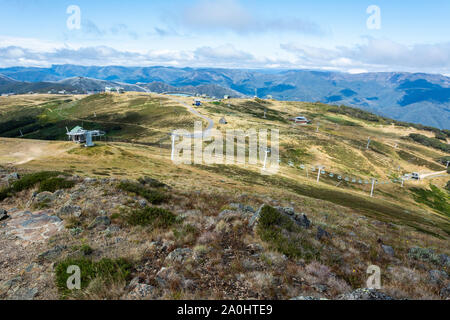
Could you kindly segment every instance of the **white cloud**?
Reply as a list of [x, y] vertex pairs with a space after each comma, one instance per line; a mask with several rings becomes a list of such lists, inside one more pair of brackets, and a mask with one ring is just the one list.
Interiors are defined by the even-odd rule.
[[325, 32], [315, 23], [305, 19], [285, 17], [281, 18], [269, 18], [255, 15], [244, 7], [236, 0], [201, 0], [186, 8], [182, 15], [182, 21], [185, 26], [201, 31], [208, 32], [215, 30], [222, 31], [232, 31], [236, 33], [245, 33], [282, 32], [284, 31], [308, 34], [321, 35]]
[[336, 68], [342, 71], [360, 70], [377, 71], [401, 71], [420, 72], [441, 73], [450, 72], [450, 43], [426, 44], [417, 44], [409, 46], [385, 39], [366, 38], [364, 43], [351, 47], [337, 47], [333, 49], [326, 49], [301, 45], [296, 45], [292, 43], [282, 44], [281, 49], [294, 55], [296, 59], [295, 64], [302, 65], [312, 68], [316, 68], [320, 67], [334, 69]]

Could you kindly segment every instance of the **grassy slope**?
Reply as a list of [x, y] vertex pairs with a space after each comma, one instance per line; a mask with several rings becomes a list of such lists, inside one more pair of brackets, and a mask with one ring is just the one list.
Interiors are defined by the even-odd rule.
[[[102, 95], [85, 98], [77, 97], [59, 97], [56, 102], [54, 96], [21, 96], [0, 99], [0, 112], [9, 120], [12, 112], [38, 114], [38, 122], [48, 126], [26, 134], [26, 138], [59, 138], [64, 136], [65, 126], [78, 124], [82, 120], [86, 127], [91, 126], [109, 131], [109, 135], [146, 142], [161, 142], [164, 148], [158, 148], [120, 143], [102, 144], [92, 149], [81, 149], [69, 143], [30, 142], [21, 139], [19, 145], [13, 140], [3, 140], [0, 144], [0, 163], [17, 163], [29, 170], [57, 169], [84, 175], [126, 177], [137, 177], [148, 174], [180, 188], [201, 190], [212, 189], [235, 192], [247, 192], [272, 195], [283, 199], [300, 196], [332, 203], [336, 208], [345, 207], [362, 214], [386, 221], [410, 226], [418, 230], [444, 237], [450, 234], [449, 220], [442, 214], [414, 200], [410, 187], [426, 187], [427, 182], [407, 183], [405, 188], [395, 185], [377, 186], [374, 200], [368, 197], [368, 187], [344, 183], [335, 188], [335, 181], [326, 178], [318, 185], [304, 171], [285, 165], [290, 160], [297, 164], [325, 165], [328, 170], [361, 178], [373, 177], [383, 179], [403, 173], [416, 171], [429, 172], [444, 169], [433, 160], [445, 154], [400, 138], [411, 133], [430, 134], [415, 129], [378, 124], [328, 112], [328, 105], [294, 102], [257, 102], [250, 100], [231, 100], [225, 103], [206, 104], [198, 111], [213, 118], [216, 124], [223, 115], [228, 119], [229, 125], [219, 125], [219, 129], [238, 128], [279, 128], [280, 135], [282, 166], [278, 176], [264, 177], [259, 174], [259, 167], [195, 166], [174, 166], [170, 161], [167, 134], [173, 128], [193, 128], [193, 121], [197, 119], [180, 106], [165, 98], [153, 95], [131, 93], [124, 95]], [[316, 126], [296, 126], [288, 122], [288, 117], [304, 115], [320, 123], [320, 131], [316, 133]], [[439, 178], [432, 181], [442, 188], [448, 178]], [[369, 135], [373, 140], [370, 150], [364, 150]], [[262, 119], [265, 109], [267, 113], [267, 119]]]

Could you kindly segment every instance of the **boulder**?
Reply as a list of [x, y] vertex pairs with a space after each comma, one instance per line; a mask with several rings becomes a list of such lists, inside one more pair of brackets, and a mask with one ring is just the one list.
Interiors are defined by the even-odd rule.
[[276, 210], [282, 214], [284, 214], [290, 216], [294, 216], [295, 212], [294, 208], [290, 207], [281, 207], [277, 206], [279, 207], [275, 207]]
[[382, 245], [382, 248], [385, 253], [390, 256], [394, 256], [395, 253], [393, 248], [390, 246], [386, 245]]
[[180, 283], [184, 281], [184, 277], [176, 272], [176, 270], [172, 267], [162, 267], [158, 272], [156, 275], [155, 279], [159, 286], [163, 288], [167, 287], [168, 286], [172, 283]]
[[319, 226], [318, 226], [316, 235], [316, 239], [320, 241], [321, 240], [324, 238], [331, 238], [331, 234], [329, 233], [321, 227]]
[[165, 260], [166, 262], [174, 264], [181, 264], [187, 260], [188, 258], [192, 256], [192, 250], [188, 248], [178, 248], [168, 254]]
[[260, 206], [258, 210], [254, 213], [250, 219], [248, 226], [252, 228], [255, 227], [260, 217], [261, 211], [264, 208], [265, 204], [264, 204]]
[[307, 229], [309, 229], [311, 225], [311, 222], [305, 214], [300, 214], [296, 215], [295, 219], [297, 222], [297, 224]]
[[447, 273], [445, 271], [435, 270], [430, 270], [429, 273], [429, 282], [433, 285], [441, 285], [448, 277]]
[[38, 289], [36, 288], [29, 288], [25, 287], [19, 289], [12, 295], [7, 299], [11, 300], [24, 301], [29, 300], [33, 300], [38, 293]]
[[16, 172], [9, 174], [6, 176], [6, 180], [10, 181], [11, 180], [18, 180], [20, 179], [20, 175]]
[[80, 206], [72, 205], [65, 205], [59, 209], [57, 213], [57, 216], [61, 218], [74, 217], [80, 217], [82, 213], [82, 210]]
[[289, 300], [307, 300], [311, 301], [316, 300], [329, 300], [325, 298], [318, 298], [310, 296], [299, 296], [297, 297], [292, 298]]
[[55, 199], [55, 197], [53, 193], [47, 192], [41, 192], [36, 195], [34, 199], [36, 203], [49, 203], [54, 201]]
[[0, 208], [0, 221], [2, 221], [7, 219], [10, 217], [7, 215], [7, 211], [3, 209]]
[[450, 298], [450, 284], [446, 286], [447, 287], [442, 288], [440, 292], [440, 296], [445, 299], [446, 299]]
[[343, 294], [339, 296], [338, 295], [338, 300], [394, 300], [393, 298], [387, 295], [386, 294], [375, 289], [360, 288], [350, 293]]
[[56, 246], [38, 255], [38, 260], [41, 261], [47, 260], [48, 261], [53, 261], [61, 255], [63, 251], [68, 247], [64, 245], [56, 245]]
[[107, 216], [99, 216], [95, 218], [88, 227], [88, 229], [101, 228], [105, 228], [111, 224], [111, 221], [109, 217]]

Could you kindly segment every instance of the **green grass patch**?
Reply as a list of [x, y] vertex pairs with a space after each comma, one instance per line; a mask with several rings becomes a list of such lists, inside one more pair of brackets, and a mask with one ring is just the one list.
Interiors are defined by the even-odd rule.
[[[110, 283], [127, 281], [130, 277], [132, 265], [127, 260], [122, 258], [118, 259], [107, 259], [105, 258], [99, 261], [95, 261], [85, 258], [75, 259], [69, 258], [57, 264], [55, 269], [56, 285], [62, 297], [67, 298], [73, 294], [85, 290], [94, 279], [99, 279], [105, 283]], [[81, 289], [79, 290], [72, 291], [67, 288], [67, 280], [73, 274], [68, 274], [67, 271], [70, 266], [79, 266], [81, 273]]]
[[175, 224], [179, 221], [176, 215], [169, 211], [161, 208], [150, 207], [138, 210], [134, 210], [129, 213], [125, 215], [125, 221], [131, 225], [136, 226], [150, 226], [154, 228], [167, 228]]
[[434, 185], [430, 184], [430, 189], [412, 188], [410, 189], [413, 193], [414, 198], [416, 202], [425, 204], [429, 207], [442, 213], [448, 217], [450, 217], [450, 197], [448, 192], [442, 190]]
[[52, 193], [58, 190], [65, 189], [69, 189], [75, 186], [75, 182], [66, 180], [63, 178], [53, 177], [55, 178], [50, 178], [45, 180], [40, 183], [39, 191], [37, 192], [42, 192], [47, 191]]
[[312, 246], [306, 238], [308, 236], [307, 232], [298, 226], [288, 217], [280, 213], [274, 208], [266, 205], [262, 210], [257, 228], [257, 232], [261, 239], [269, 244], [274, 249], [290, 258], [302, 258], [308, 261], [319, 258], [320, 254], [319, 250]]
[[151, 203], [157, 205], [162, 203], [168, 200], [168, 195], [163, 191], [159, 189], [152, 189], [135, 182], [121, 182], [118, 186], [119, 189], [124, 191], [133, 193], [142, 197], [149, 201]]

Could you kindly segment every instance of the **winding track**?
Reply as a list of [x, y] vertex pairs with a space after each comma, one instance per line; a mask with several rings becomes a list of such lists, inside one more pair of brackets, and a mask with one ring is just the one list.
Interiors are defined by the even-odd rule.
[[[203, 138], [207, 138], [211, 135], [211, 131], [214, 127], [214, 121], [211, 119], [201, 114], [191, 106], [182, 101], [182, 100], [169, 96], [169, 99], [178, 103], [182, 105], [187, 108], [189, 112], [207, 121], [208, 122], [208, 126], [203, 132], [199, 133], [195, 133], [184, 135], [180, 135], [172, 133], [173, 134], [171, 135], [188, 137], [196, 139]], [[167, 98], [166, 94], [163, 96]]]

